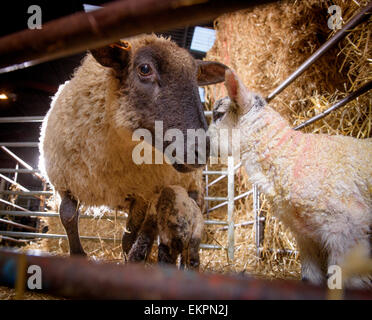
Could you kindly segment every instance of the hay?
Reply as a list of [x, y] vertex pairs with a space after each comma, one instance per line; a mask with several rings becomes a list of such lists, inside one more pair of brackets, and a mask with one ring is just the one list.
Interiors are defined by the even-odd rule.
[[[63, 300], [63, 298], [52, 296], [54, 295], [49, 295], [47, 294], [34, 292], [26, 291], [22, 296], [20, 299], [23, 300]], [[16, 290], [14, 289], [9, 288], [1, 286], [0, 287], [0, 301], [3, 300], [16, 300]]]
[[[323, 1], [307, 0], [305, 1], [285, 1], [224, 15], [215, 20], [217, 35], [215, 43], [205, 59], [221, 61], [234, 69], [249, 88], [266, 96], [271, 92], [333, 34], [327, 25], [327, 8], [333, 4], [341, 6], [344, 24], [369, 1]], [[295, 126], [320, 113], [348, 94], [372, 79], [371, 62], [372, 55], [370, 19], [368, 23], [364, 23], [354, 28], [344, 40], [339, 43], [338, 47], [331, 50], [271, 102], [272, 106], [277, 110]], [[255, 253], [253, 226], [236, 229], [237, 243], [246, 241], [243, 251], [238, 244], [233, 267], [226, 265], [218, 270], [246, 271], [256, 275], [273, 278], [300, 278], [300, 264], [298, 254], [279, 254], [285, 250], [296, 251], [296, 243], [293, 237], [273, 215], [271, 208], [261, 195], [264, 205], [262, 210], [266, 220], [262, 257], [259, 261]], [[372, 106], [372, 94], [370, 91], [328, 116], [306, 128], [305, 132], [349, 135], [359, 138], [371, 138]], [[252, 220], [252, 198], [241, 200], [235, 210], [236, 221]], [[209, 110], [217, 99], [227, 96], [223, 83], [206, 89], [206, 94]], [[243, 170], [236, 192], [241, 193], [251, 189]], [[226, 187], [221, 185], [212, 189], [217, 195], [226, 194]], [[215, 257], [215, 253], [203, 253], [203, 255]]]
[[[306, 0], [304, 1], [285, 1], [221, 16], [215, 22], [218, 37], [213, 47], [208, 53], [206, 59], [220, 61], [235, 69], [249, 88], [266, 96], [288, 76], [334, 33], [327, 28], [327, 8], [334, 3], [342, 8], [342, 16], [345, 23], [362, 7], [369, 1], [326, 1]], [[272, 106], [290, 121], [294, 126], [323, 111], [348, 93], [355, 90], [372, 78], [371, 65], [372, 57], [370, 22], [359, 25], [335, 48], [328, 53], [271, 102]], [[300, 264], [298, 254], [283, 253], [284, 250], [296, 251], [296, 243], [292, 235], [273, 215], [272, 209], [261, 194], [262, 215], [266, 217], [263, 248], [261, 259], [257, 258], [253, 225], [238, 226], [235, 231], [235, 261], [228, 261], [226, 250], [201, 250], [201, 271], [225, 273], [234, 272], [243, 272], [266, 278], [300, 279]], [[347, 135], [362, 138], [371, 137], [372, 107], [372, 93], [366, 93], [329, 116], [307, 127], [305, 131], [310, 132]], [[123, 261], [120, 239], [125, 226], [123, 221], [110, 221], [96, 218], [80, 220], [80, 234], [107, 237], [116, 237], [117, 242], [82, 241], [83, 246], [90, 257], [115, 261]], [[61, 255], [68, 255], [67, 240], [43, 240], [29, 244], [28, 248], [35, 248]], [[253, 220], [252, 203], [252, 196], [237, 201], [234, 213], [236, 223]], [[207, 226], [203, 243], [227, 245], [227, 231], [218, 226]], [[235, 194], [240, 194], [252, 188], [244, 169], [240, 169], [236, 177]], [[226, 95], [223, 84], [206, 88], [206, 94], [209, 110], [215, 100]], [[49, 225], [49, 233], [65, 233], [58, 218], [51, 218], [44, 222]], [[209, 189], [210, 195], [223, 196], [227, 194], [226, 179]], [[226, 220], [226, 207], [210, 214], [208, 218]], [[156, 261], [156, 248], [154, 248], [150, 261]], [[211, 170], [222, 169], [222, 165], [210, 167]], [[211, 201], [210, 206], [218, 203]], [[210, 180], [218, 176], [210, 176]]]

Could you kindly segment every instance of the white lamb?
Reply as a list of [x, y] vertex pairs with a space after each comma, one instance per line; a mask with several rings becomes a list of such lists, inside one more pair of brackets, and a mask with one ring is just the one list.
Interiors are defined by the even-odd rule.
[[[209, 130], [213, 143], [220, 134], [219, 129], [240, 129], [240, 141], [241, 159], [253, 184], [257, 184], [259, 188], [270, 200], [277, 216], [295, 235], [300, 252], [303, 279], [307, 279], [316, 284], [322, 284], [326, 281], [328, 266], [333, 265], [341, 265], [344, 258], [351, 248], [361, 243], [371, 253], [372, 197], [372, 139], [358, 139], [342, 136], [331, 136], [323, 134], [307, 134], [293, 130], [287, 121], [275, 111], [258, 95], [248, 90], [232, 70], [226, 70], [225, 83], [229, 96], [216, 102], [214, 109], [214, 121]], [[358, 287], [371, 287], [371, 277], [353, 277], [347, 282], [347, 286]], [[228, 152], [232, 154], [236, 146], [230, 144]]]

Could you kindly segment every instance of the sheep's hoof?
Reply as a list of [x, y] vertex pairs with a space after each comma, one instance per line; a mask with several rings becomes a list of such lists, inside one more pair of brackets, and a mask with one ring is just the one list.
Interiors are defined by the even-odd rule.
[[70, 256], [79, 256], [86, 257], [87, 255], [83, 249], [82, 249], [78, 251], [74, 251], [70, 250]]
[[307, 283], [311, 282], [310, 281], [310, 279], [305, 276], [302, 276], [301, 281]]

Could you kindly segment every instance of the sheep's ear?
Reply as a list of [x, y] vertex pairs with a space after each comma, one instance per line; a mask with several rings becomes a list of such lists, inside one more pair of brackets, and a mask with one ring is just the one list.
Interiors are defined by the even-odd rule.
[[251, 101], [249, 91], [248, 91], [243, 83], [235, 73], [235, 72], [230, 69], [227, 69], [225, 73], [225, 85], [228, 92], [228, 94], [230, 98], [238, 107], [242, 109], [242, 111], [248, 111], [251, 107]]
[[225, 65], [221, 63], [210, 61], [208, 61], [196, 60], [198, 67], [198, 78], [197, 78], [199, 86], [203, 86], [217, 83], [222, 82], [225, 80], [225, 70], [229, 68]]
[[112, 68], [120, 75], [128, 65], [130, 52], [131, 51], [131, 47], [130, 43], [126, 41], [121, 40], [107, 46], [95, 49], [90, 50], [93, 56], [96, 60], [99, 63], [103, 66]]

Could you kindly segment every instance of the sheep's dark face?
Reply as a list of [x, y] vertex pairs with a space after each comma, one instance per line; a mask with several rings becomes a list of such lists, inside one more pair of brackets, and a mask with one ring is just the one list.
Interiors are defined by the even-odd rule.
[[[187, 172], [205, 165], [209, 154], [210, 141], [206, 134], [208, 129], [203, 107], [199, 97], [198, 86], [216, 83], [224, 81], [225, 66], [219, 63], [198, 61], [194, 59], [189, 53], [172, 42], [152, 36], [142, 43], [133, 42], [133, 47], [129, 51], [124, 48], [117, 53], [122, 62], [123, 51], [128, 52], [127, 65], [119, 63], [114, 67], [123, 87], [123, 91], [130, 103], [132, 111], [136, 114], [136, 123], [134, 129], [145, 129], [150, 131], [152, 135], [152, 145], [173, 160], [173, 165], [178, 171]], [[195, 138], [196, 134], [201, 139]], [[93, 53], [97, 60], [97, 54]]]

